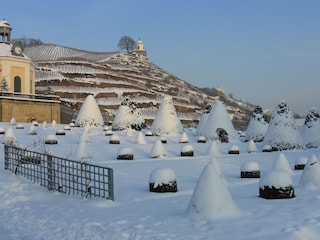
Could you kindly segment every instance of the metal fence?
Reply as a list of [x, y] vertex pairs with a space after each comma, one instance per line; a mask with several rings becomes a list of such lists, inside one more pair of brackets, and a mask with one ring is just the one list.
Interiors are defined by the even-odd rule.
[[98, 166], [90, 164], [66, 159], [42, 153], [40, 153], [19, 148], [12, 146], [5, 145], [4, 158], [4, 168], [11, 171], [17, 175], [21, 175], [34, 182], [38, 182], [41, 186], [45, 186], [49, 190], [61, 192], [68, 194], [79, 195], [83, 197], [100, 197], [112, 200], [114, 200], [113, 175], [113, 169], [111, 168]]

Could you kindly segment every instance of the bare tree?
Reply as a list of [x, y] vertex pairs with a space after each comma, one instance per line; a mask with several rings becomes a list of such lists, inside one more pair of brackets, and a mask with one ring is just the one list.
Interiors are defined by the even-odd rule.
[[119, 41], [118, 44], [119, 49], [121, 50], [125, 49], [128, 53], [133, 51], [135, 49], [136, 43], [131, 37], [127, 36], [122, 36]]

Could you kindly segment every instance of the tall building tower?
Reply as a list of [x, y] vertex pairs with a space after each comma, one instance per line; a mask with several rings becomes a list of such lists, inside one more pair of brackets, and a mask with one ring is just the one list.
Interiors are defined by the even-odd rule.
[[147, 52], [145, 51], [143, 42], [139, 39], [138, 43], [137, 41], [136, 51], [137, 53], [143, 55], [143, 56], [147, 56]]
[[56, 96], [50, 96], [48, 97], [35, 94], [35, 74], [36, 66], [29, 57], [24, 54], [23, 44], [18, 41], [12, 41], [11, 36], [12, 27], [10, 25], [6, 20], [1, 20], [0, 23], [0, 122], [8, 121], [13, 117], [20, 122], [27, 122], [32, 120], [43, 121], [52, 121], [53, 119], [60, 123], [60, 99]]
[[4, 19], [1, 21], [0, 22], [0, 38], [1, 36], [0, 42], [10, 42], [11, 40], [11, 31], [12, 29], [9, 23]]

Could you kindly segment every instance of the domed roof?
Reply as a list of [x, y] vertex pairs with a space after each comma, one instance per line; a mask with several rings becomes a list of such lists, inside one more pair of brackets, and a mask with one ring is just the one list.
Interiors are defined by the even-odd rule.
[[0, 27], [4, 27], [9, 28], [11, 29], [11, 25], [8, 23], [10, 22], [8, 22], [4, 19], [0, 21]]

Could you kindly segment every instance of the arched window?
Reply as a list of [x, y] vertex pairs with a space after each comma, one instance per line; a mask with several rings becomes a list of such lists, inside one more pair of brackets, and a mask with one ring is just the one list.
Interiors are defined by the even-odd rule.
[[21, 92], [21, 78], [19, 76], [15, 76], [14, 79], [14, 92]]

